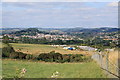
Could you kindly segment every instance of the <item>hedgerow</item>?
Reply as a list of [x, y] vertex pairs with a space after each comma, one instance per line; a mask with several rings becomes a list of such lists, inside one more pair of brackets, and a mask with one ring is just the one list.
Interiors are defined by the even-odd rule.
[[56, 62], [60, 63], [69, 62], [84, 62], [92, 60], [91, 59], [91, 58], [81, 54], [61, 54], [57, 52], [53, 51], [52, 51], [48, 53], [42, 53], [37, 56], [31, 54], [27, 54], [22, 52], [16, 52], [12, 46], [9, 46], [2, 48], [2, 57], [4, 58], [19, 59], [34, 60], [39, 60], [47, 62]]

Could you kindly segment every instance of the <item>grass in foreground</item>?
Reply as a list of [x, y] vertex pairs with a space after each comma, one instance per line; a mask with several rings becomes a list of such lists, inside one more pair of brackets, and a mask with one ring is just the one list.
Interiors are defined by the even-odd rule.
[[62, 64], [58, 63], [53, 63], [37, 62], [19, 60], [3, 59], [3, 77], [10, 78], [10, 77], [14, 77], [16, 75], [16, 71], [17, 69], [21, 69], [25, 68], [27, 71], [24, 77], [27, 78], [51, 78], [52, 74], [57, 71], [59, 72], [59, 76], [57, 77], [62, 78], [105, 78], [105, 76], [100, 68], [95, 62], [81, 63], [66, 63]]

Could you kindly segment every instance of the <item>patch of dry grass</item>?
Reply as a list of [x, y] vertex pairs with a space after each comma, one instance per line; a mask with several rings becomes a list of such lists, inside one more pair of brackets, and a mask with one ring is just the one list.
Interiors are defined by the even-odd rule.
[[19, 52], [23, 52], [29, 54], [36, 54], [37, 55], [41, 53], [47, 53], [53, 51], [58, 52], [62, 54], [83, 54], [90, 55], [93, 53], [89, 51], [73, 50], [66, 50], [61, 47], [54, 47], [50, 45], [36, 44], [22, 44], [18, 43], [20, 44], [16, 43], [11, 43], [12, 47], [13, 46], [15, 50]]
[[118, 59], [118, 52], [119, 54], [118, 50], [114, 51], [109, 52], [109, 59], [111, 62], [116, 63]]
[[0, 43], [0, 48], [6, 47], [7, 45], [1, 42]]
[[[108, 61], [109, 59], [108, 64], [108, 70], [114, 74], [118, 75], [118, 69], [119, 71], [118, 66], [118, 54], [119, 54], [118, 50], [114, 50], [116, 51], [110, 51], [108, 52], [109, 56], [108, 54]], [[106, 55], [104, 58], [104, 65], [106, 65], [106, 60], [107, 62], [106, 57]], [[111, 77], [113, 76], [114, 77], [112, 74]]]

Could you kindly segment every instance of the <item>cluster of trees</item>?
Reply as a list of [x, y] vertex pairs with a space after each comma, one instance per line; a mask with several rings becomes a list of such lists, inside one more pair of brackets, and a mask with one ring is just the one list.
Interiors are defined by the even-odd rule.
[[38, 33], [49, 34], [49, 33], [44, 31], [40, 31], [36, 28], [30, 28], [23, 30], [10, 33], [8, 34], [15, 34], [16, 36], [27, 35], [34, 36]]
[[[9, 38], [8, 36], [4, 36], [3, 38], [3, 42], [6, 43], [12, 43], [10, 42], [15, 43], [20, 43], [18, 42], [23, 43], [38, 44], [47, 44], [58, 45], [62, 45], [66, 44], [67, 45], [76, 44], [90, 46], [94, 46], [92, 47], [97, 46], [98, 48], [102, 47], [106, 47], [110, 48], [119, 47], [119, 46], [118, 42], [114, 42], [111, 40], [104, 40], [98, 37], [99, 38], [91, 39], [95, 36], [93, 35], [99, 35], [96, 33], [100, 31], [98, 30], [99, 29], [88, 30], [90, 29], [83, 29], [79, 31], [84, 32], [82, 33], [73, 33], [69, 31], [69, 32], [66, 33], [69, 35], [76, 36], [84, 39], [84, 41], [82, 40], [59, 40], [61, 39], [56, 40], [52, 40], [52, 41], [45, 38], [39, 39], [35, 39], [27, 37], [22, 37], [18, 40], [13, 38]], [[38, 29], [34, 28], [27, 28], [29, 29], [14, 32], [10, 34], [16, 34], [14, 35], [20, 36], [24, 34], [25, 35], [36, 35], [37, 33], [50, 34], [58, 34], [56, 33], [52, 33], [44, 31], [39, 31]], [[101, 31], [105, 29], [105, 30], [109, 30], [107, 29], [105, 28], [102, 28], [99, 30]], [[113, 29], [113, 31], [117, 31], [119, 29]], [[111, 28], [110, 30], [109, 28], [110, 31], [107, 32], [111, 32]], [[75, 31], [77, 30], [79, 29], [75, 29]], [[111, 35], [112, 37], [113, 32]]]
[[89, 57], [84, 56], [86, 55], [78, 54], [65, 54], [55, 53], [55, 51], [52, 51], [52, 52], [45, 54], [47, 53], [43, 53], [38, 56], [38, 60], [46, 61], [47, 62], [57, 62], [61, 63], [68, 62], [86, 62], [91, 60], [91, 58]]
[[[77, 44], [82, 45], [89, 46], [97, 48], [102, 48], [100, 47], [104, 48], [102, 47], [107, 48], [118, 48], [119, 46], [120, 45], [116, 43], [118, 42], [114, 42], [111, 40], [104, 40], [100, 38], [97, 38], [93, 40], [89, 39], [82, 41], [84, 40], [59, 40], [61, 39], [51, 41], [46, 39], [46, 38], [39, 39], [35, 39], [26, 37], [21, 37], [20, 40], [16, 40], [12, 39], [7, 36], [4, 36], [3, 39], [3, 43], [22, 43], [37, 44], [43, 44], [58, 45], [65, 45], [63, 44], [67, 45], [71, 45], [74, 44], [79, 45]], [[10, 39], [12, 40], [9, 40]]]
[[3, 36], [3, 41], [2, 42], [6, 44], [9, 43], [9, 37], [7, 36]]
[[83, 44], [83, 40], [63, 40], [65, 41], [61, 40], [57, 39], [59, 40], [54, 40], [49, 43], [52, 44], [59, 45], [57, 44], [61, 45], [66, 44], [66, 45], [77, 44], [77, 45], [80, 44], [78, 45]]
[[53, 51], [49, 53], [41, 53], [41, 54], [37, 56], [29, 54], [27, 54], [20, 52], [16, 52], [13, 48], [13, 47], [9, 45], [9, 46], [3, 48], [2, 51], [2, 57], [5, 58], [19, 59], [32, 60], [38, 60], [48, 62], [56, 62], [60, 63], [69, 62], [86, 62], [91, 60], [91, 58], [89, 57], [84, 56], [86, 55], [78, 54], [65, 54], [63, 55], [59, 53], [57, 53], [54, 51]]
[[16, 52], [12, 46], [11, 45], [7, 45], [9, 46], [2, 48], [2, 56], [3, 58], [7, 58], [20, 59], [25, 59], [25, 58], [27, 54], [20, 52]]
[[119, 47], [119, 43], [118, 45], [117, 42], [113, 42], [112, 40], [104, 40], [100, 38], [95, 38], [94, 40], [90, 40], [90, 39], [84, 41], [84, 45], [85, 44], [88, 46], [96, 47], [97, 48], [102, 48], [100, 47], [105, 48], [115, 48]]
[[[6, 36], [3, 37], [3, 42], [6, 43], [23, 43], [36, 44], [47, 44], [60, 45], [67, 44], [65, 45], [74, 44], [83, 44], [83, 40], [63, 40], [57, 39], [59, 40], [52, 40], [52, 41], [45, 39], [47, 38], [35, 39], [27, 37], [22, 37], [18, 40], [12, 39], [14, 40], [10, 39], [12, 40], [9, 40], [10, 38]], [[6, 40], [6, 38], [7, 38], [7, 39]]]

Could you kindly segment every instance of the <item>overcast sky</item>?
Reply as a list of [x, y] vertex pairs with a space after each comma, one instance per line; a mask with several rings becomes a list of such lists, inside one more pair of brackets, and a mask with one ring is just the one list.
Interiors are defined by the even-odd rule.
[[63, 28], [80, 27], [87, 27], [91, 28], [96, 27], [117, 27], [118, 25], [118, 4], [115, 2], [7, 2], [2, 4], [2, 26], [5, 27], [12, 27], [16, 28], [23, 27], [32, 27], [49, 28]]

